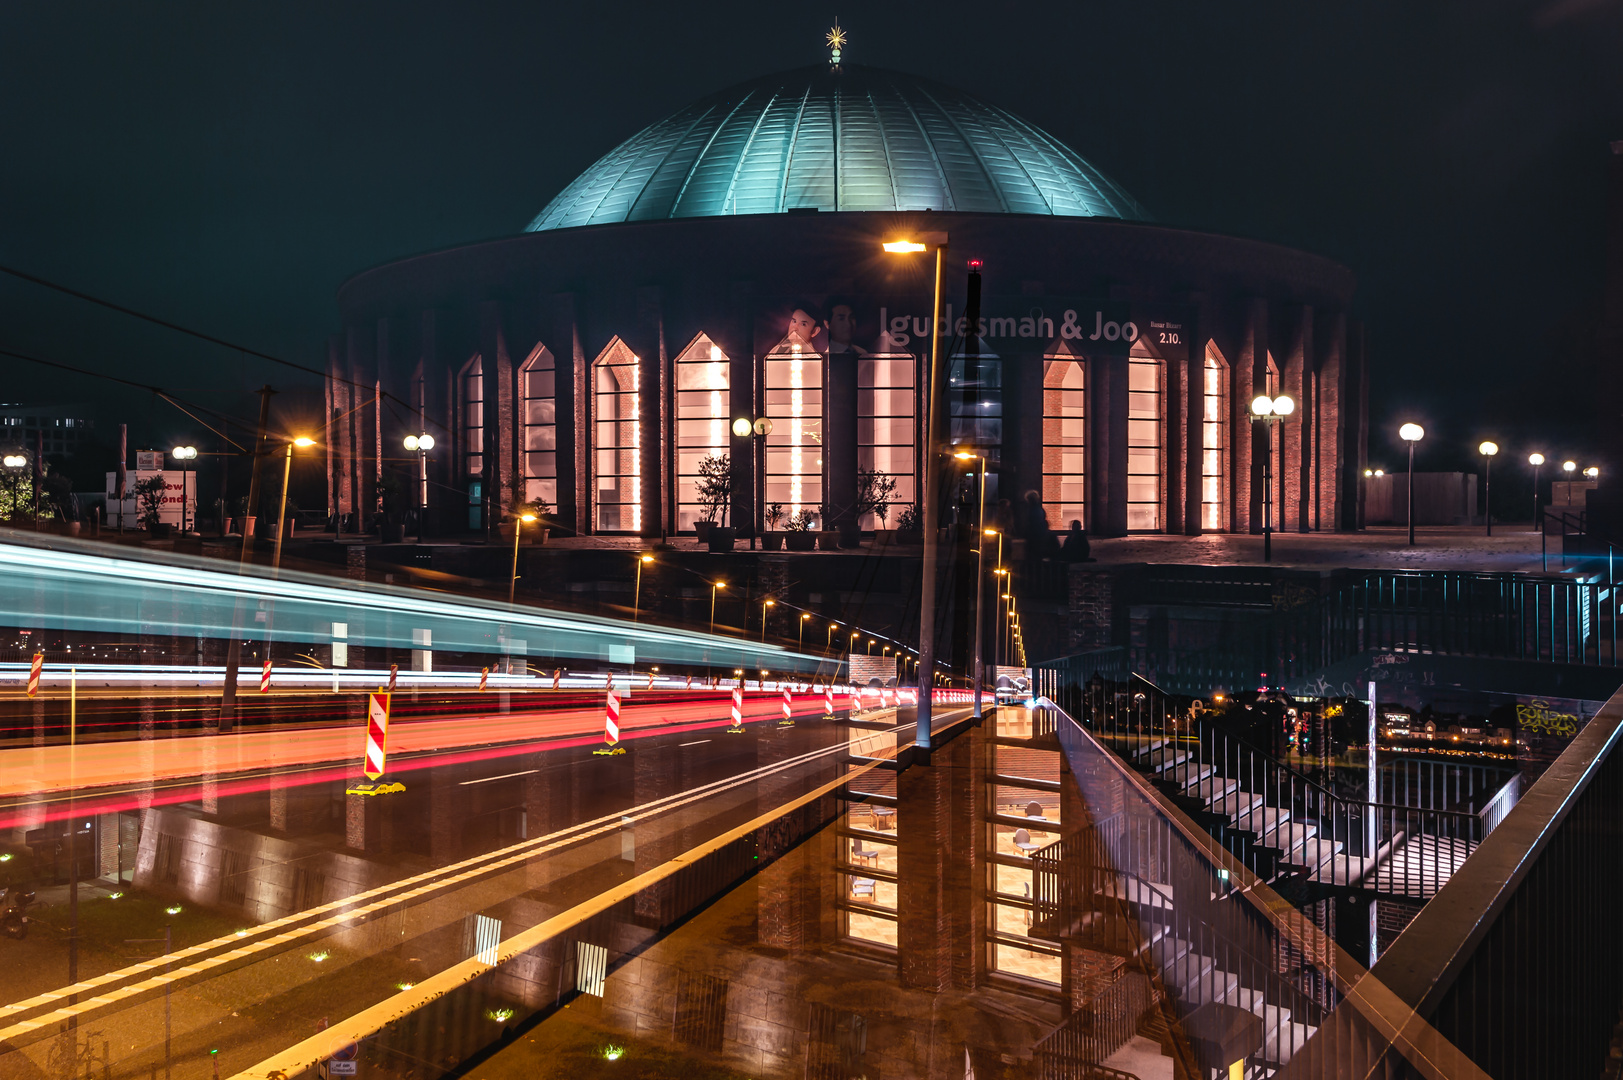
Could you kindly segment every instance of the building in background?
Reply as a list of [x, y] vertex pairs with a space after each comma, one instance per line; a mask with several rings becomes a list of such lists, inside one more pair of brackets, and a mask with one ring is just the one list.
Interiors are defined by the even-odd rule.
[[91, 406], [84, 403], [54, 404], [0, 403], [0, 446], [21, 448], [32, 454], [42, 440], [45, 457], [72, 458], [94, 435], [94, 423]]
[[[855, 521], [860, 470], [894, 476], [898, 505], [918, 500], [932, 295], [931, 254], [886, 255], [880, 243], [925, 231], [946, 233], [942, 347], [952, 352], [951, 440], [989, 458], [990, 497], [1018, 503], [1036, 491], [1052, 528], [1080, 519], [1092, 534], [1261, 530], [1266, 455], [1273, 440], [1272, 522], [1285, 530], [1355, 529], [1367, 390], [1361, 329], [1349, 312], [1355, 281], [1342, 265], [1283, 246], [1156, 225], [1138, 203], [1068, 146], [1019, 117], [953, 88], [887, 70], [834, 63], [767, 76], [704, 98], [627, 140], [578, 177], [519, 235], [393, 262], [357, 275], [338, 294], [344, 329], [328, 346], [328, 503], [352, 529], [369, 529], [387, 490], [416, 492], [417, 456], [401, 449], [406, 435], [432, 434], [427, 502], [441, 529], [484, 531], [514, 502], [544, 498], [565, 531], [656, 536], [693, 530], [702, 460], [728, 454], [735, 470], [729, 520], [747, 534], [770, 504], [814, 514], [826, 528]], [[1289, 394], [1300, 404], [1288, 423], [1251, 425], [1249, 403], [1256, 394]], [[984, 264], [980, 320], [966, 324], [966, 263]], [[732, 434], [736, 419], [773, 421], [765, 438]]]

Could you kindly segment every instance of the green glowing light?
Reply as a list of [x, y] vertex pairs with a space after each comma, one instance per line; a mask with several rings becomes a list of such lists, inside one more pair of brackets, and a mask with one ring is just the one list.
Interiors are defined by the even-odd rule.
[[331, 954], [326, 951], [322, 951], [308, 954], [308, 959], [313, 962], [320, 963], [325, 961]]
[[179, 905], [173, 905], [165, 909], [166, 914], [173, 916], [181, 913], [184, 909]]
[[408, 991], [414, 988], [415, 983], [407, 982], [395, 983], [395, 988], [400, 991]]
[[500, 1008], [487, 1011], [486, 1017], [496, 1022], [503, 1023], [509, 1020], [514, 1016], [514, 1010], [507, 1008]]
[[235, 936], [239, 938], [246, 937], [250, 932], [246, 929], [240, 929], [235, 932]]
[[13, 857], [11, 853], [0, 854], [0, 863], [11, 861]]
[[624, 1048], [616, 1045], [609, 1045], [604, 1048], [603, 1054], [605, 1059], [612, 1062], [618, 1060], [624, 1053]]
[[121, 892], [114, 892], [109, 895], [109, 899], [115, 900], [121, 898], [124, 894]]

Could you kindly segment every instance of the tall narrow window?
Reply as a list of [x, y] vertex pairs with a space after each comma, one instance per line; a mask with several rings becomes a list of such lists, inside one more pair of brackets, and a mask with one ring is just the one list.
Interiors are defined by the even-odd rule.
[[1162, 443], [1163, 413], [1163, 363], [1157, 359], [1134, 356], [1129, 359], [1127, 495], [1127, 526], [1130, 531], [1159, 531], [1162, 526], [1163, 451]]
[[1064, 531], [1072, 520], [1082, 521], [1085, 527], [1085, 370], [1083, 361], [1072, 358], [1044, 359], [1043, 384], [1043, 500], [1051, 522]]
[[465, 451], [465, 472], [469, 477], [482, 475], [484, 418], [483, 413], [483, 382], [482, 359], [477, 354], [464, 365], [461, 375], [461, 393], [462, 445]]
[[729, 358], [705, 334], [700, 334], [675, 360], [677, 483], [677, 530], [688, 531], [706, 514], [700, 501], [698, 487], [704, 458], [725, 456], [729, 453]]
[[894, 527], [902, 509], [917, 502], [915, 475], [916, 431], [915, 411], [917, 359], [909, 354], [894, 356], [873, 356], [858, 358], [858, 468], [884, 472], [896, 480], [887, 521], [882, 526], [874, 513], [866, 514], [859, 523], [861, 528]]
[[520, 369], [520, 384], [523, 431], [524, 496], [528, 500], [541, 499], [556, 507], [557, 502], [556, 406], [555, 365], [553, 356], [545, 346], [538, 345]]
[[593, 446], [594, 526], [600, 532], [641, 532], [640, 392], [640, 359], [616, 336], [593, 363]]
[[1221, 356], [1213, 347], [1208, 347], [1204, 360], [1201, 462], [1201, 528], [1205, 530], [1224, 530], [1228, 528], [1228, 474], [1226, 466], [1228, 450], [1228, 369]]
[[781, 503], [789, 517], [808, 509], [816, 513], [823, 499], [823, 463], [822, 446], [823, 424], [822, 357], [794, 339], [788, 339], [764, 359], [764, 415], [772, 421], [773, 429], [766, 437], [765, 503]]

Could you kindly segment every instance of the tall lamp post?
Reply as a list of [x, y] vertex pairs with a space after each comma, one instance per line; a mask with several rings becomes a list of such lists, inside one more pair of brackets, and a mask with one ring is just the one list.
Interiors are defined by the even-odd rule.
[[1424, 430], [1420, 425], [1413, 423], [1405, 423], [1399, 429], [1399, 437], [1408, 444], [1408, 482], [1407, 499], [1408, 545], [1413, 546], [1415, 542], [1415, 503], [1414, 480], [1414, 460], [1416, 444], [1424, 437]]
[[723, 580], [719, 580], [712, 583], [712, 593], [710, 609], [710, 619], [709, 632], [713, 636], [715, 632], [715, 613], [717, 592], [725, 588], [727, 583]]
[[537, 516], [532, 513], [525, 513], [517, 516], [514, 521], [514, 541], [510, 579], [509, 604], [514, 603], [516, 594], [517, 569], [519, 546], [523, 525], [535, 521]]
[[315, 445], [315, 439], [301, 436], [288, 441], [286, 448], [284, 462], [284, 472], [277, 523], [277, 534], [273, 554], [273, 573], [278, 572], [283, 543], [286, 532], [286, 519], [287, 501], [293, 452], [295, 448], [307, 448]]
[[808, 613], [802, 613], [798, 621], [799, 625], [799, 651], [804, 653], [804, 634], [806, 622], [813, 617]]
[[1266, 395], [1258, 395], [1251, 404], [1251, 416], [1253, 423], [1262, 423], [1265, 429], [1267, 448], [1264, 458], [1264, 491], [1263, 508], [1264, 562], [1271, 562], [1271, 538], [1272, 526], [1271, 511], [1273, 487], [1271, 469], [1273, 450], [1272, 428], [1294, 414], [1296, 404], [1289, 394], [1271, 398]]
[[975, 631], [973, 639], [972, 672], [973, 717], [977, 720], [982, 718], [981, 693], [983, 682], [982, 611], [982, 598], [985, 589], [984, 576], [984, 550], [988, 538], [999, 534], [994, 530], [986, 530], [985, 525], [986, 477], [986, 460], [984, 455], [960, 450], [953, 456], [959, 461], [977, 461], [979, 467], [976, 564], [975, 584], [976, 588], [973, 614], [975, 621]]
[[768, 609], [775, 606], [775, 600], [769, 598], [765, 598], [762, 604], [762, 611], [761, 642], [764, 644], [767, 627], [767, 621]]
[[825, 645], [825, 654], [832, 654], [832, 635], [835, 630], [840, 628], [840, 624], [835, 622], [831, 622], [828, 628]]
[[1485, 479], [1484, 496], [1486, 527], [1486, 535], [1491, 537], [1491, 462], [1493, 458], [1499, 451], [1498, 445], [1491, 441], [1484, 441], [1479, 446], [1479, 451], [1485, 458]]
[[402, 442], [406, 450], [417, 454], [419, 458], [419, 480], [418, 484], [419, 504], [418, 536], [422, 536], [428, 492], [428, 482], [426, 466], [426, 454], [435, 447], [435, 441], [432, 435], [425, 433], [417, 435], [407, 435]]
[[634, 623], [640, 621], [640, 583], [644, 565], [653, 563], [654, 557], [650, 554], [639, 554], [636, 569], [634, 595]]
[[1528, 461], [1533, 467], [1534, 471], [1533, 486], [1533, 518], [1535, 531], [1542, 531], [1543, 525], [1540, 512], [1539, 489], [1539, 476], [1540, 468], [1545, 460], [1544, 455], [1535, 452], [1529, 456]]
[[187, 521], [188, 475], [187, 465], [196, 459], [198, 452], [194, 446], [176, 446], [172, 451], [171, 456], [182, 464], [182, 494], [181, 533], [185, 534]]
[[937, 482], [939, 464], [937, 460], [945, 403], [946, 372], [940, 361], [942, 289], [942, 265], [949, 238], [945, 231], [924, 233], [917, 239], [900, 239], [882, 244], [883, 250], [892, 254], [922, 253], [933, 249], [935, 256], [931, 325], [931, 354], [921, 489], [923, 498], [923, 541], [920, 600], [919, 655], [923, 676], [919, 679], [915, 744], [927, 751], [931, 745], [932, 688], [936, 649], [935, 636], [939, 516]]

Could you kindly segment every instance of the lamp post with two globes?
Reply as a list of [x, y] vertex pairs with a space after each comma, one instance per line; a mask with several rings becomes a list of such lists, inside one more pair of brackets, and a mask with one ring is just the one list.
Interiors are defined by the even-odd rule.
[[1416, 445], [1424, 436], [1424, 430], [1420, 425], [1413, 423], [1405, 423], [1399, 429], [1399, 437], [1408, 444], [1408, 480], [1407, 501], [1408, 545], [1413, 546], [1415, 542], [1414, 458]]
[[1485, 458], [1485, 468], [1484, 506], [1486, 525], [1486, 535], [1491, 537], [1491, 461], [1498, 452], [1499, 448], [1497, 444], [1491, 441], [1484, 441], [1479, 446], [1479, 451]]
[[418, 531], [421, 538], [426, 510], [428, 490], [428, 481], [426, 467], [426, 453], [435, 447], [435, 440], [431, 434], [424, 433], [417, 435], [407, 435], [403, 441], [404, 448], [408, 451], [417, 453], [419, 460], [419, 504], [418, 508], [419, 514]]
[[1256, 397], [1251, 404], [1251, 416], [1253, 423], [1263, 423], [1267, 439], [1267, 448], [1264, 458], [1264, 491], [1263, 508], [1264, 562], [1271, 562], [1271, 532], [1272, 478], [1271, 467], [1273, 452], [1272, 428], [1294, 414], [1295, 402], [1288, 394], [1272, 398], [1264, 394]]
[[187, 522], [188, 480], [189, 475], [187, 465], [196, 459], [198, 452], [195, 447], [188, 445], [175, 447], [171, 452], [171, 456], [182, 464], [181, 533], [185, 534]]
[[1545, 460], [1544, 455], [1535, 452], [1529, 456], [1528, 461], [1533, 467], [1534, 472], [1533, 485], [1533, 518], [1535, 531], [1542, 531], [1543, 525], [1540, 512], [1539, 491], [1539, 476], [1540, 468]]

